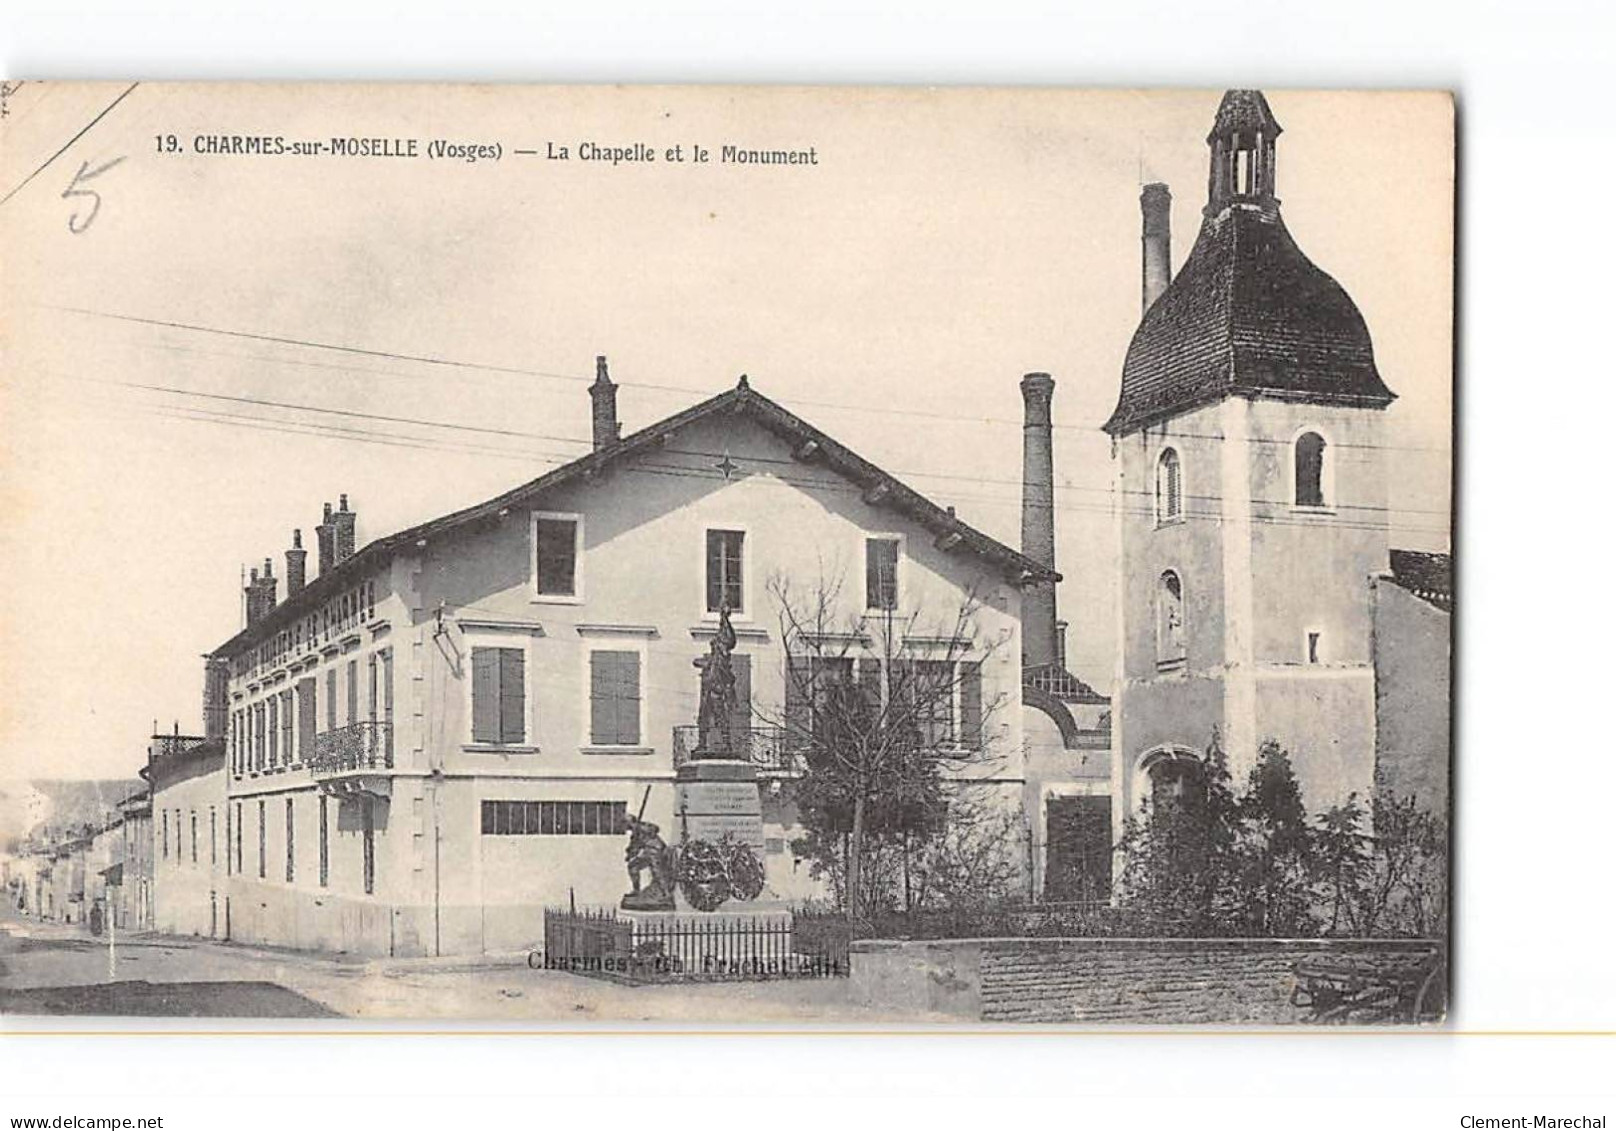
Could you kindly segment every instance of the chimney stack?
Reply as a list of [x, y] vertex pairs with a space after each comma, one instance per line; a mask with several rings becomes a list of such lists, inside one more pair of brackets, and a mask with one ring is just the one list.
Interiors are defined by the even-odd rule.
[[344, 493], [339, 496], [339, 508], [332, 518], [334, 525], [334, 560], [338, 565], [355, 553], [355, 533], [356, 513], [349, 509], [348, 496]]
[[1142, 314], [1147, 312], [1171, 282], [1171, 192], [1165, 183], [1149, 183], [1142, 188], [1140, 199], [1142, 218]]
[[205, 671], [203, 701], [203, 718], [204, 738], [211, 740], [225, 738], [228, 716], [228, 692], [229, 670], [228, 662], [221, 658], [209, 656], [205, 658]]
[[256, 569], [250, 570], [250, 579], [246, 587], [247, 623], [249, 627], [256, 624], [269, 614], [275, 606], [277, 597], [277, 581], [272, 572], [272, 560], [266, 557], [262, 574]]
[[[1051, 406], [1055, 383], [1048, 373], [1028, 373], [1021, 382], [1025, 413], [1022, 525], [1022, 552], [1034, 561], [1052, 569], [1055, 561]], [[1053, 582], [1039, 582], [1022, 590], [1022, 657], [1024, 668], [1057, 662], [1057, 635], [1055, 590]]]
[[292, 547], [285, 552], [286, 563], [287, 595], [288, 599], [294, 596], [306, 586], [306, 561], [307, 553], [302, 546], [300, 529], [294, 529], [292, 537]]
[[326, 502], [323, 509], [323, 520], [316, 528], [318, 547], [319, 576], [323, 578], [334, 566], [335, 562], [333, 510], [331, 504]]
[[606, 355], [599, 355], [596, 359], [596, 377], [589, 390], [592, 402], [592, 430], [594, 450], [599, 451], [617, 442], [620, 437], [620, 425], [617, 418], [616, 401], [617, 386], [612, 383], [609, 377]]

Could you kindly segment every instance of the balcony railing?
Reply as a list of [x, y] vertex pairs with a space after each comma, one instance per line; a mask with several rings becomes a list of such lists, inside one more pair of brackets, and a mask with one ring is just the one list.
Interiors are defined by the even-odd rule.
[[[807, 767], [800, 755], [789, 751], [784, 728], [776, 727], [738, 728], [730, 730], [730, 758], [753, 762], [761, 775], [801, 775]], [[692, 760], [699, 742], [699, 728], [695, 726], [680, 726], [673, 729], [673, 763], [676, 768]]]
[[314, 776], [326, 776], [387, 770], [394, 766], [391, 723], [364, 721], [315, 735], [313, 755], [306, 760]]

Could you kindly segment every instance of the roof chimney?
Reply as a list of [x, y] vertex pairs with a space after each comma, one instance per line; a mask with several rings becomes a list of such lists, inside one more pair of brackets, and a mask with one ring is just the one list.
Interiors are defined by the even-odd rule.
[[1168, 185], [1159, 182], [1145, 185], [1141, 191], [1140, 202], [1142, 214], [1142, 313], [1147, 312], [1171, 282], [1171, 239], [1170, 235], [1171, 195]]
[[302, 546], [300, 529], [294, 529], [292, 537], [292, 547], [285, 552], [286, 564], [287, 594], [288, 600], [303, 589], [306, 583], [306, 562], [307, 552]]
[[[1022, 525], [1022, 553], [1041, 565], [1055, 567], [1051, 408], [1055, 383], [1048, 373], [1028, 373], [1021, 382], [1025, 413]], [[1057, 633], [1054, 582], [1041, 581], [1025, 586], [1022, 596], [1022, 658], [1024, 668], [1057, 662]]]
[[596, 377], [589, 390], [592, 402], [592, 423], [593, 449], [598, 451], [617, 442], [620, 437], [620, 425], [617, 418], [616, 401], [617, 386], [612, 383], [609, 377], [606, 355], [598, 355], [596, 359]]
[[264, 577], [256, 568], [251, 570], [249, 582], [245, 587], [247, 624], [250, 628], [263, 620], [273, 608], [275, 603], [276, 581], [269, 573], [269, 560], [266, 559]]
[[228, 717], [228, 696], [229, 666], [227, 660], [209, 655], [205, 660], [205, 670], [203, 700], [203, 726], [205, 739], [222, 739], [226, 733]]
[[344, 493], [339, 496], [339, 508], [332, 518], [335, 530], [334, 561], [339, 564], [354, 555], [355, 549], [355, 533], [356, 513], [349, 509], [348, 496]]
[[326, 502], [323, 509], [323, 520], [316, 528], [318, 547], [319, 576], [323, 578], [335, 565], [333, 510], [331, 504]]

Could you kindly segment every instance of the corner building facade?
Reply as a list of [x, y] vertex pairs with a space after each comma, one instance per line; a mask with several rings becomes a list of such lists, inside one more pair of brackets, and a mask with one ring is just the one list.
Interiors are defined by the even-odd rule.
[[[700, 685], [694, 661], [706, 652], [726, 604], [736, 632], [736, 741], [758, 767], [763, 784], [766, 897], [787, 902], [821, 893], [790, 845], [799, 832], [790, 784], [802, 771], [769, 721], [812, 706], [792, 703], [786, 665], [796, 653], [774, 605], [779, 580], [807, 598], [828, 582], [835, 623], [848, 628], [849, 668], [863, 684], [884, 606], [919, 615], [908, 632], [911, 655], [936, 644], [962, 666], [950, 732], [977, 748], [969, 784], [1018, 807], [1025, 780], [1021, 726], [1020, 600], [1025, 585], [1056, 580], [1053, 571], [979, 533], [745, 384], [630, 436], [619, 438], [614, 391], [602, 365], [593, 391], [595, 451], [505, 495], [352, 550], [352, 536], [321, 539], [321, 576], [276, 604], [268, 566], [248, 589], [249, 626], [212, 656], [227, 669], [232, 938], [304, 948], [395, 955], [475, 953], [526, 948], [540, 939], [546, 905], [614, 905], [625, 890], [626, 817], [642, 810], [672, 845], [681, 837], [672, 781], [694, 747]], [[971, 650], [948, 653], [944, 637], [965, 600], [978, 602]], [[301, 582], [301, 559], [288, 558], [290, 580]]]

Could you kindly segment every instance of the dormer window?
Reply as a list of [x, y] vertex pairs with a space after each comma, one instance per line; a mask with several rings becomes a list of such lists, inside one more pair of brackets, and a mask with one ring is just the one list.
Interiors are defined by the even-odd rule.
[[1294, 504], [1299, 507], [1321, 508], [1327, 506], [1326, 473], [1327, 443], [1319, 432], [1305, 431], [1296, 438], [1293, 451]]
[[1156, 511], [1158, 524], [1176, 523], [1183, 520], [1183, 499], [1181, 459], [1175, 448], [1163, 449], [1157, 464], [1156, 491]]

